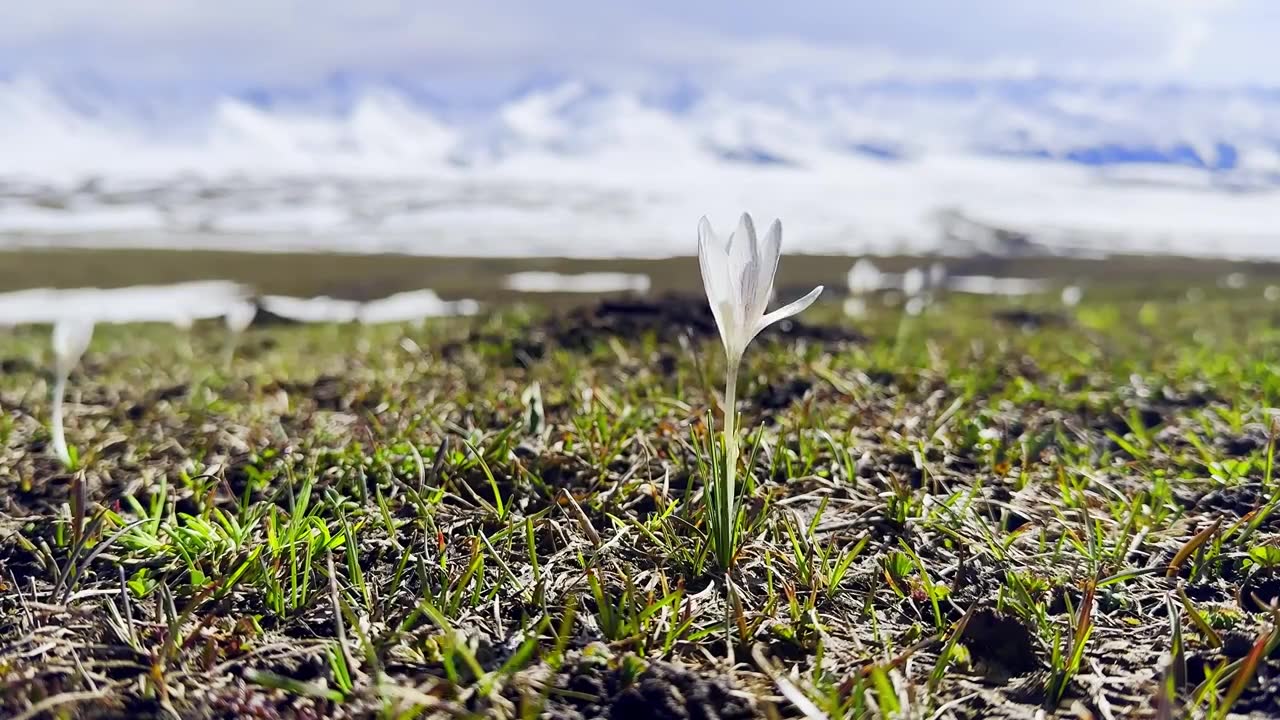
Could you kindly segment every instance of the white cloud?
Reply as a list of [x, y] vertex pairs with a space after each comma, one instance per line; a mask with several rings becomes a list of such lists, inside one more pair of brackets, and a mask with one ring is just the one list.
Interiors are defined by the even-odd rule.
[[7, 7], [0, 29], [0, 71], [39, 74], [90, 71], [125, 81], [203, 84], [309, 84], [336, 72], [393, 73], [466, 83], [512, 82], [533, 72], [593, 74], [659, 70], [749, 76], [802, 68], [822, 71], [834, 78], [911, 70], [934, 72], [951, 69], [1147, 77], [1226, 83], [1269, 81], [1280, 56], [1273, 39], [1280, 28], [1280, 8], [1270, 0], [1081, 0], [1049, 3], [1020, 0], [915, 0], [899, 3], [822, 1], [788, 5], [754, 0], [703, 2], [598, 3], [587, 0], [477, 0], [445, 4], [367, 0], [363, 2], [280, 0], [134, 0], [125, 4], [74, 0], [48, 0]]

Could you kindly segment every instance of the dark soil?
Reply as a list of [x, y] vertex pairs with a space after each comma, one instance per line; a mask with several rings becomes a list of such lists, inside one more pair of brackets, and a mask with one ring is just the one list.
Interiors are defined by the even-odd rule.
[[989, 677], [1005, 679], [1020, 676], [1042, 667], [1033, 632], [1021, 620], [987, 609], [983, 609], [976, 612], [969, 620], [962, 638], [975, 661], [985, 668]]
[[651, 663], [636, 677], [624, 677], [622, 670], [606, 663], [581, 660], [559, 672], [555, 685], [586, 697], [553, 696], [544, 709], [553, 718], [568, 720], [584, 720], [594, 718], [609, 718], [613, 720], [745, 720], [760, 716], [752, 702], [739, 693], [735, 694], [724, 681], [707, 679], [680, 667], [665, 663]]
[[[719, 337], [714, 317], [705, 298], [679, 295], [668, 295], [653, 299], [633, 298], [601, 301], [597, 304], [575, 308], [531, 327], [524, 337], [512, 341], [511, 363], [525, 366], [543, 358], [550, 349], [558, 348], [584, 352], [611, 338], [653, 338], [663, 345], [672, 345], [684, 339], [700, 342]], [[776, 341], [803, 340], [821, 343], [857, 343], [866, 340], [863, 335], [847, 326], [811, 324], [792, 318], [766, 328], [759, 337]], [[468, 339], [467, 343], [502, 342], [503, 338], [490, 333], [476, 333]], [[449, 352], [457, 352], [460, 346], [450, 346]]]

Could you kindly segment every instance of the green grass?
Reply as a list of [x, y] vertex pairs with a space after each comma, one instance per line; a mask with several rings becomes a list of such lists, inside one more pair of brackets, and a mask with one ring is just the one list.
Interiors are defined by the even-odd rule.
[[[227, 371], [219, 323], [184, 333], [165, 327], [102, 327], [68, 389], [67, 435], [83, 469], [67, 475], [48, 449], [49, 350], [44, 329], [3, 330], [0, 345], [0, 715], [112, 717], [143, 713], [196, 716], [528, 717], [598, 712], [664, 687], [673, 703], [711, 696], [720, 715], [821, 713], [833, 717], [983, 717], [997, 704], [1014, 716], [1077, 717], [1073, 705], [1119, 717], [1224, 717], [1274, 706], [1280, 621], [1267, 602], [1280, 591], [1280, 535], [1271, 408], [1280, 405], [1280, 308], [1250, 291], [1144, 297], [1124, 289], [1094, 292], [1075, 313], [1028, 329], [993, 319], [1010, 301], [953, 296], [913, 320], [878, 304], [860, 325], [865, 343], [762, 336], [746, 355], [738, 388], [742, 452], [739, 538], [727, 580], [710, 534], [704, 481], [718, 468], [722, 352], [714, 336], [678, 343], [661, 323], [559, 347], [535, 310], [508, 308], [485, 318], [431, 322], [425, 327], [281, 327], [249, 330]], [[806, 323], [846, 324], [833, 302], [808, 311]], [[1047, 298], [1026, 301], [1030, 309], [1060, 313]], [[523, 367], [530, 342], [541, 343], [541, 358]]]

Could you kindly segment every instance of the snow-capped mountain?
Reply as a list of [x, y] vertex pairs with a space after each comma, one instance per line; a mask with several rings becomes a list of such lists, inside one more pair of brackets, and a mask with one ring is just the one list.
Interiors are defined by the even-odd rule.
[[1048, 244], [1222, 254], [1280, 257], [1280, 89], [1208, 88], [1054, 80], [1047, 78], [904, 81], [786, 87], [767, 92], [686, 85], [635, 90], [564, 79], [535, 83], [501, 102], [452, 103], [411, 82], [340, 77], [314, 89], [256, 89], [225, 93], [119, 90], [85, 79], [55, 84], [19, 77], [0, 80], [0, 228], [10, 243], [71, 242], [240, 246], [248, 233], [261, 236], [252, 247], [298, 246], [442, 253], [613, 255], [685, 252], [689, 230], [703, 212], [726, 221], [743, 208], [785, 218], [791, 248], [815, 252], [939, 248], [939, 212], [1032, 233]]

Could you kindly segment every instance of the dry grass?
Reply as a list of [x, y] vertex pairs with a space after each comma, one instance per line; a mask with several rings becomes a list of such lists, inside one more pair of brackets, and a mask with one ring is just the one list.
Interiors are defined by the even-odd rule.
[[1243, 292], [1204, 300], [1093, 298], [1069, 317], [1038, 300], [1012, 314], [1004, 301], [951, 297], [916, 321], [881, 307], [854, 332], [831, 308], [815, 308], [817, 326], [790, 326], [748, 352], [739, 408], [751, 433], [746, 544], [727, 579], [707, 557], [700, 459], [720, 360], [699, 302], [611, 306], [554, 319], [512, 308], [487, 318], [408, 327], [277, 327], [252, 330], [230, 374], [222, 370], [220, 329], [110, 328], [100, 333], [72, 384], [68, 437], [83, 455], [83, 470], [64, 473], [46, 449], [47, 339], [35, 329], [0, 336], [0, 714], [22, 717], [250, 717], [417, 716], [729, 718], [766, 714], [859, 717], [1168, 717], [1270, 712], [1277, 698], [1273, 597], [1280, 593], [1270, 408], [1278, 403], [1276, 307]]

